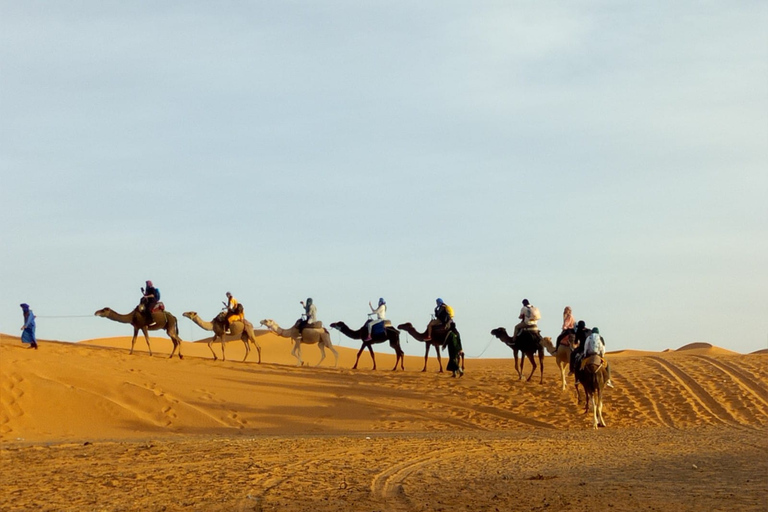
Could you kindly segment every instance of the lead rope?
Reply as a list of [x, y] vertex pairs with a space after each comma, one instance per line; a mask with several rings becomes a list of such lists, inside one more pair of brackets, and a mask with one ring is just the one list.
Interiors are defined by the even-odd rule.
[[488, 343], [481, 353], [479, 355], [475, 356], [466, 356], [465, 354], [465, 358], [468, 357], [471, 359], [476, 359], [482, 357], [482, 356], [488, 349], [491, 345], [494, 339], [495, 338], [491, 337]]

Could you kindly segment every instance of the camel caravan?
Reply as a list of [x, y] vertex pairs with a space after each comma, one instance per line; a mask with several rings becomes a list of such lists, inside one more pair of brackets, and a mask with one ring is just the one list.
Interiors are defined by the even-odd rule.
[[[512, 335], [502, 326], [489, 332], [513, 350], [515, 370], [520, 381], [525, 375], [525, 359], [531, 363], [531, 370], [526, 379], [530, 381], [539, 368], [539, 384], [543, 383], [544, 351], [554, 356], [560, 375], [561, 390], [567, 390], [567, 375], [573, 375], [577, 401], [581, 401], [580, 386], [584, 389], [586, 414], [592, 406], [594, 428], [606, 426], [602, 416], [602, 400], [604, 387], [613, 387], [610, 377], [610, 369], [605, 357], [604, 341], [597, 328], [588, 329], [583, 321], [575, 323], [570, 306], [564, 309], [562, 330], [554, 343], [550, 337], [543, 337], [537, 324], [541, 317], [539, 310], [525, 299]], [[440, 374], [444, 372], [441, 350], [448, 349], [448, 361], [445, 368], [454, 377], [463, 377], [465, 369], [461, 336], [456, 326], [453, 309], [438, 297], [431, 320], [421, 332], [409, 321], [395, 326], [386, 317], [386, 301], [381, 297], [375, 308], [369, 301], [370, 313], [361, 328], [353, 329], [341, 320], [329, 325], [348, 338], [361, 341], [352, 370], [357, 369], [362, 354], [367, 349], [371, 357], [373, 371], [377, 368], [373, 345], [387, 342], [397, 355], [392, 371], [404, 370], [404, 353], [400, 344], [400, 332], [404, 331], [416, 340], [425, 344], [424, 365], [422, 371], [426, 373], [430, 349], [434, 347]], [[152, 353], [148, 332], [164, 330], [173, 342], [172, 358], [176, 352], [183, 359], [177, 318], [166, 310], [160, 299], [160, 291], [147, 280], [139, 304], [129, 314], [120, 314], [107, 307], [96, 311], [95, 315], [118, 322], [131, 324], [133, 331], [130, 353], [132, 355], [139, 330], [143, 334], [151, 357]], [[207, 344], [214, 361], [219, 360], [212, 343], [221, 343], [221, 360], [226, 361], [225, 348], [229, 341], [241, 341], [245, 348], [244, 363], [248, 358], [253, 344], [261, 364], [261, 349], [252, 323], [245, 318], [243, 306], [227, 291], [227, 299], [221, 312], [210, 321], [203, 320], [194, 310], [182, 314], [204, 330], [214, 333]], [[300, 318], [288, 328], [283, 328], [273, 319], [261, 319], [260, 326], [293, 342], [291, 352], [297, 361], [297, 366], [303, 366], [302, 345], [317, 345], [321, 352], [317, 367], [326, 359], [326, 348], [334, 355], [334, 369], [338, 366], [339, 354], [332, 344], [330, 333], [317, 318], [317, 309], [312, 299], [300, 302], [304, 310]]]

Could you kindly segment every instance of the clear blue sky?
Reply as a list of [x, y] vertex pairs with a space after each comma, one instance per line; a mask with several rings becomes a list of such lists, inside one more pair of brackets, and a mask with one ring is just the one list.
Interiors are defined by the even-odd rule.
[[[39, 338], [77, 340], [131, 333], [128, 327], [88, 315], [105, 305], [124, 313], [136, 306], [144, 280], [154, 280], [169, 310], [180, 318], [183, 339], [201, 339], [205, 333], [180, 315], [190, 309], [212, 319], [229, 290], [245, 304], [248, 318], [290, 324], [301, 314], [300, 300], [313, 296], [322, 321], [362, 325], [370, 302], [386, 297], [391, 320], [425, 326], [438, 296], [454, 306], [468, 356], [511, 356], [509, 349], [490, 337], [492, 327], [514, 325], [523, 297], [541, 308], [544, 335], [558, 334], [564, 305], [591, 326], [600, 326], [610, 350], [627, 348], [661, 350], [701, 341], [744, 353], [768, 347], [768, 5], [761, 1], [541, 2], [535, 1], [315, 2], [55, 2], [1, 0], [0, 9], [0, 332], [18, 334], [22, 319], [19, 303], [28, 302], [39, 317]], [[409, 354], [422, 355], [424, 346], [411, 341], [403, 346]], [[343, 346], [358, 345], [334, 333]]]

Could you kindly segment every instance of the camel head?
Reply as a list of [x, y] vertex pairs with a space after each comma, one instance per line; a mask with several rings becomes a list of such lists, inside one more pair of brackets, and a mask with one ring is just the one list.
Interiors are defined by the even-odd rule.
[[399, 324], [397, 327], [397, 329], [401, 330], [414, 329], [413, 325], [409, 322], [405, 322], [407, 323]]
[[345, 325], [344, 322], [338, 321], [340, 322], [335, 322], [330, 324], [330, 328], [335, 329], [341, 329], [342, 325], [346, 327], [346, 323]]
[[550, 355], [555, 355], [557, 352], [558, 347], [555, 347], [552, 342], [551, 337], [542, 337], [542, 345], [547, 351]]
[[260, 321], [260, 325], [265, 327], [270, 330], [274, 330], [276, 328], [277, 324], [271, 319], [264, 319]]
[[104, 308], [99, 310], [94, 313], [95, 316], [103, 317], [107, 317], [112, 311], [110, 308], [106, 307]]
[[188, 311], [190, 312], [185, 312], [184, 311], [183, 316], [192, 320], [199, 315], [197, 313], [193, 311]]
[[499, 327], [494, 329], [489, 332], [494, 336], [498, 338], [500, 338], [508, 336], [506, 329], [503, 327]]

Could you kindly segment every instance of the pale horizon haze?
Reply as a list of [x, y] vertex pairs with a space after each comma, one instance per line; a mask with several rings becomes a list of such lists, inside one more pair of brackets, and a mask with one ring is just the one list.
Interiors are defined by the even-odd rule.
[[[325, 325], [340, 319], [355, 329], [363, 324], [371, 303], [385, 297], [393, 324], [409, 321], [424, 330], [439, 296], [454, 308], [467, 357], [511, 357], [511, 350], [488, 334], [495, 327], [513, 328], [524, 297], [542, 310], [542, 334], [557, 337], [565, 305], [604, 335], [608, 350], [634, 349], [659, 351], [701, 341], [744, 354], [768, 348], [768, 5], [764, 2], [531, 2], [527, 1], [325, 2], [69, 2], [0, 0], [0, 332], [19, 336], [24, 302], [38, 315], [38, 338], [71, 341], [132, 334], [131, 327], [92, 316], [105, 305], [125, 314], [137, 304], [145, 280], [154, 281], [168, 310], [179, 318], [182, 340], [198, 340], [208, 335], [181, 314], [192, 309], [210, 320], [221, 308], [228, 290], [244, 304], [250, 321], [270, 318], [287, 327], [302, 314], [300, 301], [312, 296]], [[402, 334], [403, 347], [408, 355], [423, 355], [425, 347]], [[357, 343], [333, 331], [333, 343], [358, 348]]]

